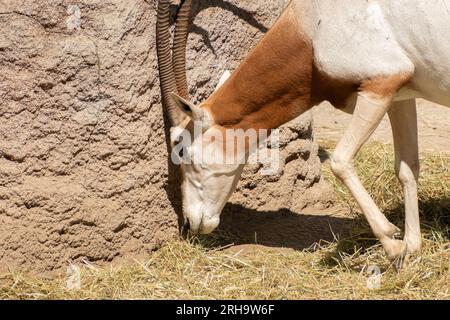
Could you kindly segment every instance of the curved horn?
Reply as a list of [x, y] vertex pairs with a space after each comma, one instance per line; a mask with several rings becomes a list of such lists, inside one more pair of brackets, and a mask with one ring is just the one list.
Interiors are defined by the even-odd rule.
[[177, 92], [177, 87], [173, 69], [171, 56], [170, 35], [169, 29], [170, 25], [170, 0], [160, 0], [158, 4], [156, 32], [157, 52], [159, 71], [161, 92], [163, 108], [168, 114], [168, 116], [171, 126], [177, 125], [181, 119], [181, 117], [176, 104], [169, 95], [170, 92]]
[[176, 83], [179, 95], [183, 97], [184, 99], [189, 100], [189, 92], [187, 83], [186, 70], [186, 48], [188, 36], [188, 28], [190, 21], [192, 2], [192, 0], [184, 0], [178, 13], [175, 31], [173, 46], [173, 55], [172, 60]]

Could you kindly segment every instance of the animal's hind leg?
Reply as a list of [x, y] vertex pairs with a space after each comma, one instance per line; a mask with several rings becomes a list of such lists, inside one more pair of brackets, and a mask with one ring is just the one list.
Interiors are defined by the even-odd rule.
[[364, 91], [359, 93], [351, 122], [337, 146], [332, 158], [332, 169], [336, 176], [341, 179], [348, 188], [361, 208], [369, 224], [375, 235], [381, 242], [387, 254], [388, 258], [392, 261], [396, 260], [400, 268], [407, 249], [405, 241], [397, 240], [393, 238], [393, 232], [396, 228], [391, 224], [381, 212], [362, 184], [352, 164], [354, 158], [359, 150], [374, 131], [388, 110], [390, 106], [394, 92], [388, 96], [384, 95], [375, 94], [371, 92]]
[[392, 128], [394, 141], [395, 153], [395, 171], [404, 189], [405, 205], [405, 240], [408, 246], [408, 253], [413, 253], [419, 251], [421, 246], [421, 240], [419, 214], [417, 188], [417, 181], [419, 173], [418, 140], [416, 104], [414, 100], [406, 100], [408, 101], [397, 102], [392, 106], [388, 112]]

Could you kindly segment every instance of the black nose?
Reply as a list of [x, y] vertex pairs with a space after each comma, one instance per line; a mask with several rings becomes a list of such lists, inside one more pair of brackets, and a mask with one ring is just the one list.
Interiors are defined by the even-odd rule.
[[184, 222], [181, 229], [181, 235], [182, 237], [186, 237], [190, 229], [190, 222], [188, 218], [185, 218]]

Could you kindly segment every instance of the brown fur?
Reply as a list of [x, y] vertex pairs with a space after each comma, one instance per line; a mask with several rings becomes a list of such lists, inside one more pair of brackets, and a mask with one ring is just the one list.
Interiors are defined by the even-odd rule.
[[397, 91], [401, 89], [411, 78], [411, 74], [403, 73], [390, 76], [382, 76], [376, 77], [363, 81], [359, 89], [360, 91], [372, 93], [382, 97], [391, 97], [395, 95]]
[[361, 81], [334, 79], [318, 68], [314, 63], [312, 43], [301, 31], [297, 18], [292, 9], [288, 8], [236, 71], [231, 76], [229, 80], [202, 105], [210, 112], [216, 125], [223, 128], [260, 129], [273, 129], [293, 119], [315, 105], [326, 100], [338, 108], [345, 108], [350, 97], [359, 91], [370, 93], [383, 97], [393, 96], [411, 77], [407, 74], [400, 74], [389, 76], [380, 76]]
[[313, 103], [315, 105], [320, 103], [324, 101], [328, 101], [337, 108], [344, 108], [347, 102], [352, 95], [357, 91], [359, 86], [358, 83], [348, 80], [334, 79], [314, 66], [313, 81], [312, 91]]
[[329, 101], [335, 108], [345, 108], [349, 100], [355, 93], [360, 92], [372, 93], [380, 97], [390, 97], [394, 96], [396, 92], [410, 80], [411, 74], [401, 73], [389, 76], [379, 76], [367, 79], [363, 81], [355, 81], [339, 79], [335, 79], [320, 70], [316, 67], [314, 67], [312, 91], [313, 104], [318, 104], [323, 101]]
[[285, 12], [225, 84], [202, 105], [211, 112], [215, 123], [225, 127], [246, 129], [251, 128], [262, 128], [269, 129], [276, 128], [299, 115], [311, 106], [312, 56], [312, 45], [300, 32], [297, 19], [291, 9], [287, 9]]

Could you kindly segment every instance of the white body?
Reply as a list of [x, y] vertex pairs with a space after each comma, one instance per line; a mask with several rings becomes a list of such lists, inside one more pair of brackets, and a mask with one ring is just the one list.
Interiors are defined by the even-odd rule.
[[307, 1], [301, 0], [294, 0], [293, 4], [298, 12], [302, 29], [307, 32], [313, 43], [315, 61], [325, 71], [336, 78], [361, 80], [376, 75], [388, 75], [393, 73], [410, 72], [415, 73], [410, 83], [399, 92], [396, 101], [419, 97], [445, 105], [450, 105], [450, 0], [342, 0], [338, 1], [324, 0]]

